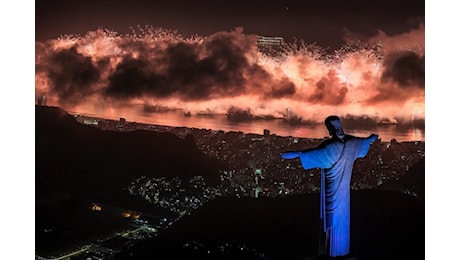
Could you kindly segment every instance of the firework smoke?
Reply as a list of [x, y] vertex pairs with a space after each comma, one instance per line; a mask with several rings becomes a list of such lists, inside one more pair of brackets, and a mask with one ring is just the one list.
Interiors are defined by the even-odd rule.
[[278, 50], [270, 52], [262, 51], [257, 43], [257, 35], [246, 35], [241, 28], [225, 32], [218, 32], [206, 37], [196, 36], [185, 38], [174, 31], [148, 26], [143, 27], [137, 26], [130, 34], [124, 35], [105, 29], [88, 32], [85, 36], [68, 35], [42, 43], [36, 42], [36, 96], [47, 96], [49, 105], [56, 105], [69, 110], [101, 115], [126, 113], [130, 106], [144, 104], [183, 110], [195, 114], [205, 110], [214, 113], [226, 113], [233, 110], [249, 111], [254, 116], [266, 116], [281, 117], [296, 116], [308, 121], [321, 122], [329, 114], [361, 116], [365, 115], [376, 120], [413, 120], [414, 116], [424, 119], [424, 27], [420, 26], [417, 30], [400, 35], [388, 36], [382, 31], [374, 38], [356, 40], [356, 36], [349, 32], [344, 32], [349, 44], [338, 50], [327, 52], [319, 46], [298, 41], [283, 46]]

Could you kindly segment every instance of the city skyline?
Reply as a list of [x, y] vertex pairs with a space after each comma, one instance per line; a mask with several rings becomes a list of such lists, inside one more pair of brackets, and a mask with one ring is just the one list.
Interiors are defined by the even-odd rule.
[[[155, 219], [161, 219], [162, 214], [171, 211], [173, 218], [166, 217], [180, 225], [193, 229], [195, 225], [188, 222], [191, 217], [228, 200], [234, 200], [236, 207], [247, 212], [240, 217], [250, 215], [244, 207], [248, 202], [252, 204], [267, 203], [262, 209], [286, 216], [281, 218], [275, 217], [277, 226], [290, 226], [279, 230], [268, 223], [248, 232], [256, 234], [263, 229], [275, 236], [289, 234], [288, 230], [296, 230], [312, 238], [316, 237], [313, 231], [302, 224], [305, 219], [291, 227], [287, 222], [306, 206], [294, 198], [310, 198], [318, 201], [319, 179], [317, 170], [305, 171], [295, 162], [280, 160], [279, 153], [288, 149], [302, 149], [317, 145], [322, 140], [271, 135], [268, 131], [261, 135], [187, 128], [146, 125], [119, 120], [100, 120], [95, 124], [91, 118], [70, 115], [58, 107], [36, 106], [37, 125], [37, 203], [38, 219], [36, 232], [41, 246], [36, 248], [40, 256], [49, 255], [55, 247], [46, 243], [59, 235], [59, 230], [66, 229], [66, 225], [57, 225], [60, 221], [46, 216], [52, 212], [45, 202], [54, 197], [62, 207], [58, 207], [59, 212], [76, 212], [63, 210], [85, 204], [76, 204], [71, 201], [91, 201], [155, 215], [161, 214]], [[389, 197], [383, 194], [381, 189], [388, 189], [398, 196], [405, 197], [421, 207], [424, 199], [423, 176], [424, 142], [377, 142], [371, 148], [367, 157], [357, 162], [351, 187], [358, 195], [366, 190], [386, 201]], [[294, 241], [288, 239], [284, 246], [278, 245], [271, 249], [267, 244], [276, 243], [276, 239], [256, 237], [250, 242], [242, 238], [232, 242], [226, 242], [227, 232], [213, 241], [219, 243], [244, 244], [267, 253], [268, 258], [275, 253], [287, 257], [284, 248], [295, 245]], [[314, 254], [315, 240], [304, 241], [289, 251], [294, 255]], [[394, 255], [397, 250], [393, 245], [398, 245], [393, 239], [392, 243], [368, 244], [376, 250], [368, 250], [371, 255], [378, 253], [378, 248], [385, 244], [389, 254]], [[408, 214], [415, 214], [411, 221], [421, 227], [423, 220], [422, 208], [418, 207], [418, 213], [407, 210]], [[295, 207], [278, 213], [275, 198], [283, 198], [278, 202]], [[358, 208], [354, 212], [367, 212], [371, 208], [382, 209], [382, 205], [378, 203]], [[360, 237], [361, 241], [376, 235], [373, 228], [366, 228]], [[385, 219], [382, 230], [391, 230], [401, 222], [393, 222]], [[305, 208], [306, 218], [317, 220], [317, 216], [311, 209], [313, 205]], [[397, 229], [391, 232], [385, 232], [387, 238], [383, 239], [382, 235], [375, 236], [385, 241], [397, 232], [407, 232], [407, 229]], [[358, 257], [365, 258], [366, 252], [358, 248], [366, 243], [358, 242], [355, 251]], [[68, 202], [60, 196], [46, 195], [52, 191], [58, 194], [63, 193], [74, 199]], [[231, 223], [236, 219], [224, 213], [222, 223]], [[242, 228], [253, 221], [247, 219], [244, 223], [232, 225], [232, 229]], [[274, 217], [258, 213], [261, 223]], [[217, 235], [209, 225], [203, 227], [210, 236]], [[421, 250], [407, 250], [411, 256], [423, 254]], [[173, 236], [174, 241], [168, 242], [169, 246], [180, 243], [179, 237]], [[423, 241], [423, 236], [417, 236], [419, 242], [410, 241], [411, 247]], [[139, 209], [139, 199], [150, 203]], [[163, 241], [162, 236], [169, 232], [165, 230], [158, 233], [158, 239]], [[381, 212], [391, 215], [402, 211], [390, 211]], [[373, 216], [360, 221], [373, 221]], [[156, 228], [157, 221], [148, 223]], [[81, 245], [87, 245], [82, 235]], [[260, 182], [255, 179], [259, 170]], [[421, 235], [423, 228], [415, 228]], [[207, 245], [207, 240], [196, 240]], [[175, 224], [167, 229], [175, 230]], [[399, 206], [397, 199], [392, 205]], [[133, 250], [136, 255], [143, 251]], [[261, 193], [256, 195], [257, 186]], [[49, 232], [51, 226], [56, 232]], [[165, 209], [159, 212], [157, 207]], [[148, 250], [147, 254], [156, 253]], [[255, 248], [254, 242], [260, 245]]]

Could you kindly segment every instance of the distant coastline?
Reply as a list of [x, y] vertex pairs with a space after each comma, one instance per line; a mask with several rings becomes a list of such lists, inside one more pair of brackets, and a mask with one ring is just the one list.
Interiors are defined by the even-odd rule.
[[[119, 120], [122, 118], [128, 122], [138, 122], [136, 123], [173, 127], [182, 127], [204, 129], [219, 130], [227, 132], [231, 131], [242, 132], [248, 134], [263, 134], [264, 130], [268, 130], [273, 134], [286, 137], [290, 136], [294, 137], [320, 139], [327, 137], [328, 133], [323, 124], [308, 120], [295, 116], [291, 118], [253, 116], [246, 111], [235, 111], [229, 114], [216, 114], [208, 113], [195, 115], [176, 110], [150, 109], [157, 111], [142, 115], [136, 116], [130, 115], [117, 117], [113, 116], [92, 114], [75, 111], [67, 111], [72, 115], [79, 115], [92, 118], [99, 120]], [[394, 139], [400, 142], [415, 141], [425, 141], [424, 120], [419, 120], [415, 121], [411, 124], [405, 122], [400, 124], [386, 120], [380, 121], [375, 121], [367, 117], [353, 117], [349, 116], [342, 119], [345, 131], [347, 133], [359, 136], [366, 136], [372, 133], [378, 133], [382, 141], [388, 142]]]

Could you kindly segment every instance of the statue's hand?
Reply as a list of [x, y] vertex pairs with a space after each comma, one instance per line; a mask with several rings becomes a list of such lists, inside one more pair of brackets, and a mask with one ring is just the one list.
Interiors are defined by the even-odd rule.
[[368, 138], [372, 141], [370, 142], [373, 142], [378, 139], [379, 136], [375, 134], [371, 134]]
[[282, 153], [281, 156], [284, 159], [294, 159], [298, 157], [299, 157], [299, 152], [284, 152], [286, 153]]

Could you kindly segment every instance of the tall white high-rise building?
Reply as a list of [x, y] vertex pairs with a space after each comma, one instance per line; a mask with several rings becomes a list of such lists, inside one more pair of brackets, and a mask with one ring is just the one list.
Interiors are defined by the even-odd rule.
[[47, 106], [47, 101], [46, 96], [42, 95], [43, 96], [39, 96], [37, 99], [37, 104], [40, 106]]

